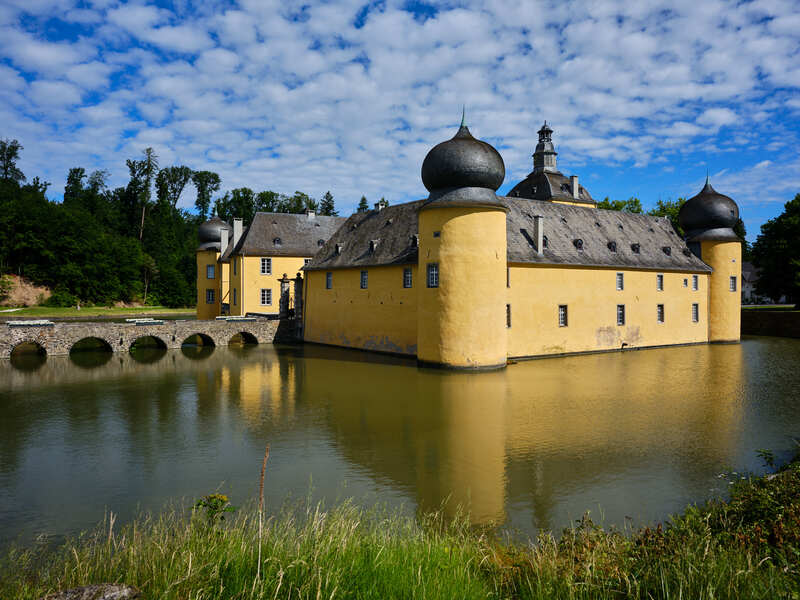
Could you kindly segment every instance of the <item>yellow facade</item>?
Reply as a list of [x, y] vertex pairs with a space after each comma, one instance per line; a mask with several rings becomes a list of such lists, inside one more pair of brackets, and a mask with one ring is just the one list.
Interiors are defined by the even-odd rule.
[[[220, 314], [220, 271], [218, 262], [219, 252], [212, 250], [206, 250], [196, 252], [197, 270], [197, 306], [196, 311], [197, 319], [202, 320], [212, 319]], [[213, 267], [213, 278], [209, 278], [208, 267]], [[208, 302], [208, 294], [210, 290], [213, 294], [213, 301]]]
[[[511, 264], [509, 268], [508, 302], [510, 306], [511, 326], [508, 330], [508, 356], [522, 357], [704, 342], [708, 341], [708, 273], [667, 272], [602, 268], [568, 267], [528, 264]], [[566, 325], [559, 324], [559, 306], [566, 306]], [[624, 325], [617, 325], [617, 309], [624, 305]], [[622, 274], [622, 290], [617, 289], [618, 272]], [[697, 304], [697, 321], [693, 320], [692, 304]], [[663, 306], [663, 322], [659, 322], [659, 305]], [[694, 277], [697, 278], [697, 289], [693, 289]], [[659, 274], [663, 284], [659, 290]]]
[[[417, 321], [418, 287], [424, 284], [415, 265], [339, 269], [331, 271], [331, 289], [326, 288], [327, 271], [311, 271], [306, 273], [304, 338], [308, 341], [362, 349], [411, 355], [417, 355]], [[404, 268], [410, 268], [412, 273], [412, 288], [403, 288]], [[367, 289], [361, 289], [361, 271], [367, 271]]]
[[[280, 309], [279, 305], [281, 290], [280, 279], [285, 275], [291, 279], [295, 278], [300, 271], [308, 258], [305, 257], [272, 256], [270, 257], [233, 255], [231, 259], [230, 290], [228, 297], [230, 315], [243, 316], [249, 313], [254, 314], [278, 314]], [[271, 296], [268, 303], [262, 304], [262, 290], [271, 290]], [[262, 273], [262, 258], [269, 260], [269, 267]], [[293, 295], [293, 284], [289, 283], [289, 295]]]
[[[737, 241], [702, 241], [701, 246], [701, 259], [714, 269], [710, 279], [709, 294], [710, 317], [708, 327], [708, 337], [710, 342], [732, 342], [740, 340], [741, 324], [741, 243]], [[731, 278], [735, 278], [733, 284]]]
[[418, 359], [423, 362], [463, 368], [491, 368], [505, 365], [507, 356], [507, 337], [505, 324], [506, 246], [506, 211], [502, 208], [487, 208], [437, 207], [419, 211], [419, 272], [425, 274], [429, 264], [438, 264], [439, 286], [431, 289], [425, 285], [419, 286], [418, 353]]

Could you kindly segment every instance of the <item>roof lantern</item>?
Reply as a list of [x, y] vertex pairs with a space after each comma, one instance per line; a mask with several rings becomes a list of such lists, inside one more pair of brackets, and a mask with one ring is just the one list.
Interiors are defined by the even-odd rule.
[[678, 218], [680, 225], [686, 233], [686, 240], [694, 242], [710, 240], [721, 241], [729, 240], [734, 241], [740, 239], [733, 230], [739, 219], [739, 210], [737, 204], [729, 197], [719, 193], [712, 187], [707, 176], [705, 185], [699, 193], [684, 203], [680, 210]]
[[556, 164], [556, 159], [557, 153], [554, 148], [552, 141], [552, 136], [553, 130], [550, 128], [545, 120], [543, 125], [538, 132], [539, 139], [533, 155], [534, 173], [543, 172], [558, 172]]

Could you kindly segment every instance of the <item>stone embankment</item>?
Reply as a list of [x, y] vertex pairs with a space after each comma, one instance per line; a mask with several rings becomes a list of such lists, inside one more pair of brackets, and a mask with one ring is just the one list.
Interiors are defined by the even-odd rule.
[[742, 310], [741, 331], [742, 335], [773, 336], [795, 338], [800, 338], [800, 311], [749, 309]]

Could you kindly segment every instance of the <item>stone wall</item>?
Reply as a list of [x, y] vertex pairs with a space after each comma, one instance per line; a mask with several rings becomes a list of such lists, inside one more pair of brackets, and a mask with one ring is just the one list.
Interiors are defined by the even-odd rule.
[[741, 331], [742, 335], [755, 335], [800, 338], [800, 311], [791, 311], [748, 309], [742, 309]]
[[294, 327], [275, 320], [258, 318], [252, 321], [180, 320], [166, 320], [160, 323], [146, 324], [98, 322], [58, 322], [48, 326], [11, 326], [6, 323], [0, 323], [0, 360], [9, 358], [14, 348], [21, 343], [32, 342], [43, 348], [48, 355], [67, 355], [74, 344], [85, 338], [96, 338], [105, 342], [113, 352], [127, 352], [136, 340], [150, 335], [167, 348], [180, 348], [184, 341], [192, 335], [199, 334], [203, 336], [215, 346], [226, 346], [235, 334], [244, 333], [253, 336], [258, 343], [273, 343], [281, 326], [281, 341], [293, 341], [292, 334]]

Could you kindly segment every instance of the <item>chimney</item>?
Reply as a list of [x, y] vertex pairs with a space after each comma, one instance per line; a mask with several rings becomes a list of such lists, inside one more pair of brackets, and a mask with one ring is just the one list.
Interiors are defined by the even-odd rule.
[[229, 232], [228, 229], [223, 228], [221, 231], [220, 252], [220, 255], [224, 254], [227, 248], [228, 244], [228, 236]]
[[534, 237], [536, 246], [537, 256], [543, 256], [543, 240], [544, 236], [543, 229], [543, 215], [536, 215], [533, 217], [534, 221]]
[[235, 247], [241, 238], [243, 226], [243, 220], [240, 218], [234, 218], [233, 223], [233, 236], [232, 245]]
[[578, 175], [573, 175], [570, 177], [571, 181], [571, 187], [572, 195], [575, 200], [580, 199], [579, 190]]

